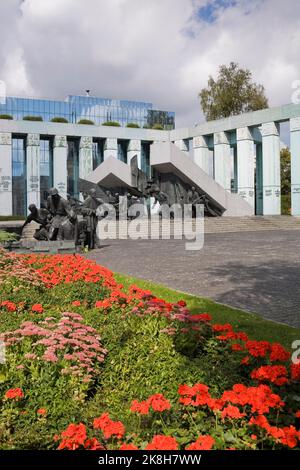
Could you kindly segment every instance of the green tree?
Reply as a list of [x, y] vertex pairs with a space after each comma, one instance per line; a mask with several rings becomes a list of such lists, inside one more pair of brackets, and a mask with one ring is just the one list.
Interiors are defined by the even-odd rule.
[[267, 108], [268, 106], [268, 100], [265, 94], [265, 90], [263, 86], [252, 82], [252, 73], [247, 69], [241, 69], [237, 63], [232, 62], [227, 66], [222, 64], [219, 68], [219, 73], [216, 80], [210, 75], [207, 88], [204, 88], [199, 92], [200, 104], [207, 121], [224, 118], [246, 112]]
[[282, 195], [286, 195], [290, 194], [291, 188], [291, 157], [290, 150], [287, 148], [283, 148], [280, 155], [281, 159], [280, 158], [281, 164], [281, 193]]

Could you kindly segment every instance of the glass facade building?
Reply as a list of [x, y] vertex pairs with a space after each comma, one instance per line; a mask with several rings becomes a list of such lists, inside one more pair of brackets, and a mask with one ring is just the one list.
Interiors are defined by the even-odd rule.
[[63, 118], [72, 123], [77, 123], [82, 119], [88, 119], [92, 121], [98, 126], [108, 121], [116, 121], [122, 126], [132, 123], [139, 125], [139, 127], [152, 127], [156, 124], [160, 124], [164, 129], [169, 130], [174, 129], [175, 125], [175, 112], [164, 111], [153, 109], [152, 103], [123, 100], [107, 99], [89, 96], [85, 96], [69, 95], [64, 101], [31, 98], [7, 97], [0, 105], [0, 114], [6, 114], [10, 115], [16, 120], [21, 120], [26, 116], [38, 116], [42, 117], [43, 121], [50, 121], [54, 118]]

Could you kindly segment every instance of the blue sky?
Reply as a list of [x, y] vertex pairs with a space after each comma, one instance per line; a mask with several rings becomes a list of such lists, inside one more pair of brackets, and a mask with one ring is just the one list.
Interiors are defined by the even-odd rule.
[[198, 18], [208, 23], [214, 23], [220, 10], [224, 10], [236, 6], [237, 2], [236, 0], [210, 0], [204, 5], [198, 8], [196, 14]]

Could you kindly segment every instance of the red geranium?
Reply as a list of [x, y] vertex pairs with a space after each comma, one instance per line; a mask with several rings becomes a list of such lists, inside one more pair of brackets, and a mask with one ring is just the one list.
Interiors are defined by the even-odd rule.
[[34, 304], [32, 307], [32, 312], [41, 313], [44, 311], [44, 310], [41, 304]]
[[24, 397], [24, 394], [21, 388], [11, 388], [13, 389], [9, 389], [5, 394], [5, 398], [10, 399], [16, 399], [16, 400], [20, 399]]
[[176, 439], [171, 436], [159, 435], [155, 435], [157, 436], [154, 436], [151, 442], [147, 445], [145, 449], [148, 450], [178, 450], [178, 445]]
[[202, 435], [193, 443], [186, 447], [186, 450], [211, 450], [215, 442], [214, 438], [208, 435]]

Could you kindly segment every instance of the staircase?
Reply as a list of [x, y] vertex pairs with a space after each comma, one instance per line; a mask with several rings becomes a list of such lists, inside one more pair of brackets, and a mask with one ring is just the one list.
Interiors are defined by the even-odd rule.
[[300, 218], [290, 216], [262, 216], [240, 217], [205, 218], [204, 225], [205, 233], [213, 233], [258, 231], [279, 230], [300, 230]]

